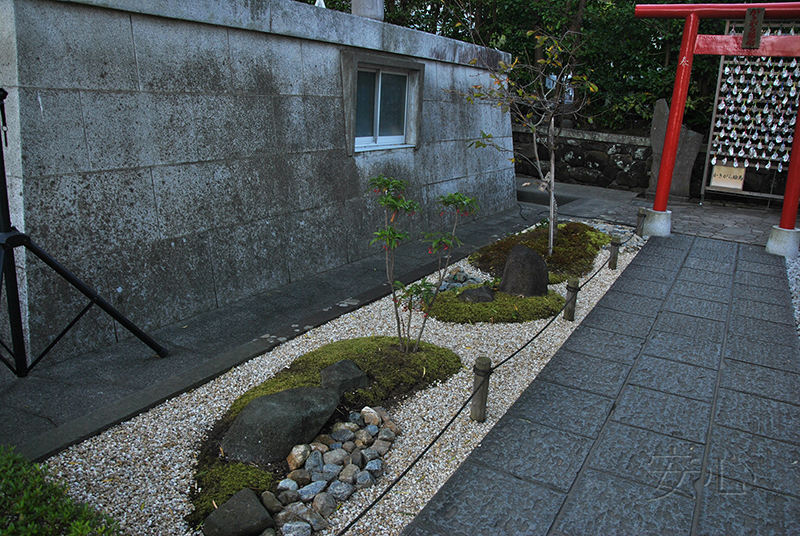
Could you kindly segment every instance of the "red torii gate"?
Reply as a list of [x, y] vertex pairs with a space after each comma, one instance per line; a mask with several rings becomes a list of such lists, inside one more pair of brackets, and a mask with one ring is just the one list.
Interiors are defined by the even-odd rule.
[[[764, 8], [764, 19], [800, 19], [800, 2], [780, 3], [732, 4], [678, 4], [636, 5], [635, 16], [639, 18], [685, 18], [685, 22], [672, 100], [653, 207], [649, 214], [651, 234], [666, 236], [670, 234], [670, 214], [667, 210], [667, 205], [687, 97], [693, 58], [695, 54], [742, 56], [765, 56], [800, 57], [800, 36], [762, 36], [759, 48], [744, 50], [741, 46], [742, 36], [714, 35], [698, 35], [699, 19], [745, 19], [747, 10], [753, 8]], [[795, 229], [798, 207], [800, 203], [800, 121], [796, 121], [781, 218], [779, 226], [774, 227], [766, 251], [791, 257], [797, 256], [800, 241], [800, 231]]]

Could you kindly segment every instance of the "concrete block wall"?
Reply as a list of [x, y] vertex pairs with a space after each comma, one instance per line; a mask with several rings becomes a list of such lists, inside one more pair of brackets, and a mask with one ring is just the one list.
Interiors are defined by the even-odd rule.
[[[455, 93], [486, 79], [486, 73], [467, 64], [474, 56], [493, 57], [491, 52], [466, 44], [288, 0], [158, 0], [0, 0], [0, 86], [8, 90], [9, 140], [6, 157], [13, 223], [143, 329], [154, 329], [374, 253], [367, 244], [378, 223], [378, 209], [367, 188], [369, 178], [381, 173], [410, 181], [412, 197], [429, 204], [439, 194], [461, 191], [480, 198], [483, 216], [505, 209], [514, 203], [514, 167], [502, 153], [467, 148], [467, 140], [489, 131], [509, 148], [513, 145], [509, 118], [488, 105], [470, 105]], [[341, 57], [346, 50], [377, 52], [425, 64], [420, 147], [346, 154]], [[47, 343], [86, 302], [36, 260], [18, 256], [29, 332], [34, 351]], [[126, 331], [97, 310], [89, 313], [59, 347], [65, 352], [86, 349], [129, 336]], [[430, 208], [421, 218], [420, 229], [434, 223], [438, 212]]]

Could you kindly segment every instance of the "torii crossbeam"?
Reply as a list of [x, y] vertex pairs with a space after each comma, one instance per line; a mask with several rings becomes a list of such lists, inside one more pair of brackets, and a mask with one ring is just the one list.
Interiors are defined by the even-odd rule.
[[[668, 200], [688, 91], [693, 59], [695, 54], [704, 54], [738, 56], [765, 56], [800, 57], [800, 36], [762, 36], [759, 48], [742, 48], [742, 36], [698, 35], [699, 19], [745, 19], [748, 9], [764, 9], [764, 20], [800, 20], [800, 2], [780, 3], [736, 4], [674, 4], [636, 5], [635, 16], [639, 18], [684, 18], [685, 22], [672, 100], [653, 207], [648, 213], [645, 223], [645, 234], [657, 236], [669, 236], [671, 228], [671, 214], [667, 209]], [[794, 150], [800, 148], [800, 121], [796, 121], [780, 225], [773, 227], [767, 246], [768, 252], [792, 258], [797, 256], [800, 245], [800, 230], [795, 229], [798, 207], [800, 203], [800, 150]]]

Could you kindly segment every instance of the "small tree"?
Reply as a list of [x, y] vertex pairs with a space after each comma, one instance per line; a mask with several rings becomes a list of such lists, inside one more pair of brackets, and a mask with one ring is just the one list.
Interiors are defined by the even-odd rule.
[[[394, 278], [394, 270], [397, 248], [410, 237], [408, 232], [399, 230], [396, 225], [402, 215], [412, 215], [420, 209], [418, 202], [405, 198], [407, 182], [380, 175], [370, 180], [370, 185], [378, 196], [378, 202], [384, 210], [384, 223], [382, 228], [374, 233], [375, 237], [371, 242], [380, 244], [385, 251], [386, 276], [390, 286], [400, 350], [406, 353], [417, 350], [428, 319], [427, 311], [433, 304], [443, 283], [447, 268], [451, 261], [453, 249], [462, 243], [456, 236], [456, 231], [462, 217], [474, 214], [478, 208], [477, 200], [459, 193], [455, 193], [438, 197], [437, 202], [442, 208], [439, 216], [452, 218], [452, 231], [423, 233], [423, 241], [429, 244], [428, 252], [438, 257], [438, 267], [433, 284], [426, 279], [419, 282], [406, 285]], [[423, 320], [415, 338], [412, 334], [412, 316], [415, 309], [423, 310]]]
[[[539, 174], [543, 187], [550, 195], [550, 208], [549, 223], [550, 233], [548, 255], [552, 254], [557, 222], [557, 210], [555, 198], [555, 157], [557, 136], [556, 119], [578, 113], [588, 100], [588, 95], [598, 90], [584, 75], [577, 73], [576, 54], [580, 45], [579, 34], [568, 30], [560, 37], [549, 35], [536, 35], [531, 30], [527, 35], [534, 38], [535, 61], [528, 56], [524, 62], [517, 58], [510, 64], [500, 61], [496, 66], [484, 65], [492, 82], [488, 88], [478, 83], [465, 96], [469, 102], [482, 101], [494, 104], [510, 114], [514, 123], [524, 126], [532, 135], [534, 150], [534, 159], [531, 163]], [[473, 140], [470, 145], [474, 147], [493, 147], [500, 150], [508, 150], [495, 142], [492, 134], [481, 131], [481, 138]], [[549, 158], [546, 174], [539, 156], [539, 137], [541, 129], [546, 131], [543, 135]], [[518, 157], [531, 161], [526, 157], [515, 153], [512, 162]], [[473, 59], [471, 64], [476, 65], [479, 60]]]

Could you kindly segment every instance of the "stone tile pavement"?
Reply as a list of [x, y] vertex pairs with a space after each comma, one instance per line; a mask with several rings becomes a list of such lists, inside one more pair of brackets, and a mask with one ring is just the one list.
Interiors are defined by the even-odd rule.
[[687, 535], [800, 534], [800, 350], [783, 258], [765, 254], [763, 247], [676, 233], [667, 238], [651, 238], [641, 252], [523, 394], [416, 518], [405, 528], [404, 536], [509, 535]]

